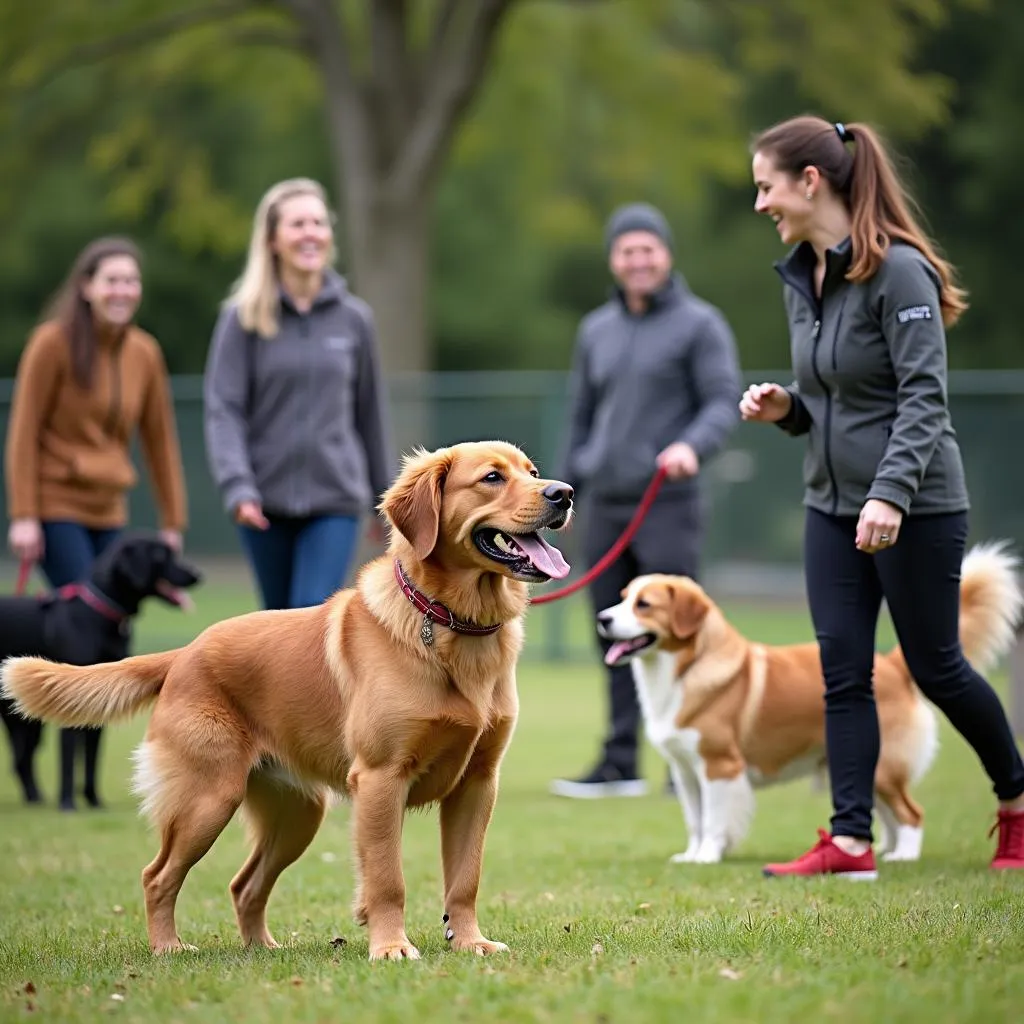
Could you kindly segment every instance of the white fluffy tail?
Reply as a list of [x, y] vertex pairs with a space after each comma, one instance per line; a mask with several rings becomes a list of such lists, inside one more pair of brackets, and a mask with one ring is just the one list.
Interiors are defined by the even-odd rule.
[[21, 715], [66, 726], [100, 725], [131, 715], [155, 699], [178, 652], [173, 650], [156, 654], [136, 656], [114, 662], [84, 667], [68, 665], [37, 657], [16, 657], [6, 659], [0, 667], [0, 694], [14, 700]]
[[909, 782], [914, 785], [930, 770], [937, 756], [939, 747], [939, 724], [936, 709], [919, 694], [914, 711], [915, 722], [911, 734], [916, 741], [912, 750], [908, 750], [909, 760]]
[[1008, 540], [982, 542], [972, 547], [963, 560], [961, 574], [960, 640], [966, 657], [977, 669], [984, 671], [998, 662], [1011, 649], [1024, 609], [1024, 595], [1018, 575], [1021, 559], [1010, 551]]

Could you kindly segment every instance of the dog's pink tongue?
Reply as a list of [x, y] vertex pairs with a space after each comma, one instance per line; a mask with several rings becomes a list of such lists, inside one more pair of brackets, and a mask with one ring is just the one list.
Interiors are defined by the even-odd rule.
[[614, 666], [621, 656], [629, 651], [631, 647], [630, 641], [615, 641], [609, 648], [604, 657], [605, 665]]
[[554, 579], [562, 579], [570, 573], [570, 567], [559, 550], [548, 543], [539, 534], [527, 534], [515, 536], [516, 542], [537, 569]]

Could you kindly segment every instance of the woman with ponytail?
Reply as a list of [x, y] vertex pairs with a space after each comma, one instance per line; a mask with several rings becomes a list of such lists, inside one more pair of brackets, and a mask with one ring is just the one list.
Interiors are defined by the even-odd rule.
[[826, 739], [833, 808], [830, 832], [797, 861], [765, 866], [766, 875], [838, 874], [863, 880], [876, 878], [872, 839], [873, 790], [879, 750], [879, 725], [871, 686], [876, 627], [883, 597], [887, 603], [909, 671], [925, 696], [941, 710], [978, 754], [1000, 803], [994, 868], [1024, 868], [1024, 766], [1001, 703], [989, 684], [967, 663], [959, 640], [960, 570], [967, 538], [969, 501], [960, 453], [947, 402], [946, 328], [953, 326], [968, 306], [952, 270], [915, 220], [913, 206], [878, 135], [868, 124], [832, 124], [812, 115], [780, 122], [757, 136], [752, 147], [757, 212], [771, 217], [783, 242], [794, 247], [776, 267], [783, 281], [795, 382], [787, 387], [768, 382], [748, 387], [739, 406], [744, 419], [775, 423], [792, 436], [806, 435], [804, 555], [807, 595], [819, 645], [826, 690]]

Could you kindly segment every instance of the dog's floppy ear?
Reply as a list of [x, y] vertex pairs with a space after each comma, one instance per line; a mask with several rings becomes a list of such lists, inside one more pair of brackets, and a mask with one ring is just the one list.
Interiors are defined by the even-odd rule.
[[710, 606], [708, 600], [699, 592], [679, 586], [670, 586], [671, 615], [670, 619], [673, 635], [681, 640], [691, 638], [701, 627], [708, 613]]
[[436, 547], [440, 526], [440, 515], [444, 481], [452, 463], [450, 457], [435, 453], [420, 452], [408, 460], [398, 478], [385, 494], [379, 508], [403, 537], [411, 544], [418, 559], [425, 560]]

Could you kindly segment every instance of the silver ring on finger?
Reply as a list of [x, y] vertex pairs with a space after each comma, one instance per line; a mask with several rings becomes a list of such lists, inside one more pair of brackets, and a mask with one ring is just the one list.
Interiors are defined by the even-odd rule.
[[889, 534], [884, 533], [879, 535], [879, 540], [883, 543], [887, 544], [891, 542], [891, 538]]

